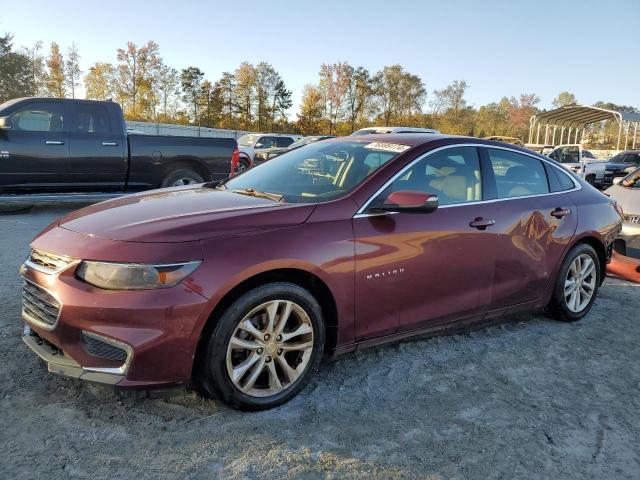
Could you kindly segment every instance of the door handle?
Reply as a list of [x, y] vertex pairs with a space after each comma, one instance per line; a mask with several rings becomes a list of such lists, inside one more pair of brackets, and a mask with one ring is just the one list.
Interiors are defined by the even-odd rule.
[[563, 208], [558, 207], [551, 212], [552, 217], [561, 218], [570, 214], [571, 210], [567, 208]]
[[50, 140], [46, 140], [45, 143], [47, 145], [64, 145], [64, 141]]
[[119, 144], [116, 142], [110, 142], [104, 141], [100, 144], [103, 146], [116, 146]]
[[485, 230], [486, 228], [495, 224], [495, 220], [493, 219], [486, 219], [482, 217], [476, 217], [476, 218], [468, 224], [472, 227], [481, 230]]

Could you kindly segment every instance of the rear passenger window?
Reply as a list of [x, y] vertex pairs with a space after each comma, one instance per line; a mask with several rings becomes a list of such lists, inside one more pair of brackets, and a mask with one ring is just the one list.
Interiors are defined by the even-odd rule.
[[549, 193], [549, 186], [544, 168], [541, 161], [529, 156], [507, 150], [493, 149], [487, 149], [494, 175], [499, 198], [509, 198]]
[[[386, 194], [394, 191], [411, 190], [438, 195], [440, 205], [448, 205], [482, 200], [481, 175], [478, 155], [476, 147], [456, 147], [445, 149], [427, 156], [418, 162], [402, 176], [393, 182]], [[367, 157], [366, 163], [375, 159]]]
[[564, 191], [573, 189], [575, 186], [574, 181], [570, 178], [569, 174], [566, 173], [557, 168], [545, 164], [545, 168], [546, 168], [550, 186], [550, 190], [553, 192]]
[[100, 134], [113, 133], [109, 116], [109, 113], [106, 107], [102, 105], [78, 104], [76, 107], [76, 115], [74, 123], [71, 130], [72, 132], [88, 134]]
[[277, 136], [276, 141], [278, 147], [287, 147], [292, 144], [294, 140], [292, 138], [288, 137], [278, 137]]

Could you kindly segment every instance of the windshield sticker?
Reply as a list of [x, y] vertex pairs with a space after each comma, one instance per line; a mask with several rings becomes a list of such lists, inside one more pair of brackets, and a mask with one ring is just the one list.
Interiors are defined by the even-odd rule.
[[411, 148], [410, 146], [398, 144], [390, 143], [378, 142], [374, 142], [365, 146], [364, 148], [372, 150], [386, 151], [391, 152], [397, 153], [401, 153]]

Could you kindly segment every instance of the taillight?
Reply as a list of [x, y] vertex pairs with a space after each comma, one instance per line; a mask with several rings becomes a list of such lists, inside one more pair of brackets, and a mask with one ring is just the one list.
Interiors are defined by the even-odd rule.
[[240, 153], [238, 148], [235, 148], [233, 152], [232, 152], [230, 168], [230, 173], [229, 175], [230, 177], [235, 175], [237, 167], [239, 163], [240, 157]]
[[620, 216], [622, 218], [624, 218], [624, 213], [622, 207], [618, 202], [614, 202], [613, 206]]

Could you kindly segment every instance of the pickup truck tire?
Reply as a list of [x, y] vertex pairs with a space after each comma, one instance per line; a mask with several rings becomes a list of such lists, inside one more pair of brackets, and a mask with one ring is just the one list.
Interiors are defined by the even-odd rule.
[[585, 179], [590, 185], [595, 185], [596, 176], [593, 174], [589, 174], [591, 175], [587, 175]]
[[161, 187], [173, 187], [180, 186], [203, 183], [205, 181], [201, 175], [193, 170], [186, 168], [180, 168], [173, 171], [166, 175], [161, 184]]

